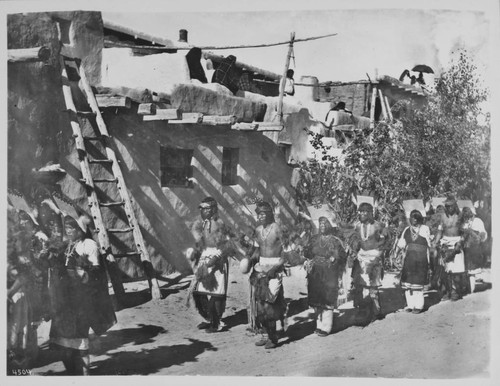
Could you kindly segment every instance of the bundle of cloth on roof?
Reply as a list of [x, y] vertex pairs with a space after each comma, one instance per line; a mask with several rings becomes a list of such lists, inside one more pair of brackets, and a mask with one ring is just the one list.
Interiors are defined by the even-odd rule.
[[216, 68], [212, 78], [212, 83], [218, 83], [226, 87], [234, 94], [238, 91], [239, 87], [238, 85], [240, 74], [235, 65], [236, 61], [236, 56], [230, 55], [223, 60], [223, 61], [219, 63], [218, 67]]
[[171, 106], [186, 112], [198, 112], [207, 115], [218, 115], [223, 116], [228, 115], [232, 115], [236, 116], [238, 121], [245, 122], [262, 121], [266, 113], [267, 107], [266, 103], [253, 101], [243, 98], [225, 94], [211, 90], [201, 85], [191, 84], [179, 84], [173, 90], [171, 96]]
[[121, 87], [105, 87], [97, 86], [96, 89], [98, 94], [101, 95], [117, 96], [126, 97], [130, 98], [133, 102], [140, 103], [148, 103], [157, 102], [168, 103], [170, 102], [170, 98], [168, 94], [162, 92], [158, 92], [145, 88], [132, 88], [120, 86]]
[[186, 58], [189, 69], [191, 79], [196, 79], [203, 83], [207, 83], [208, 82], [203, 68], [201, 62], [201, 57], [202, 53], [201, 49], [197, 47], [194, 47], [187, 53]]
[[350, 125], [354, 123], [353, 121], [353, 117], [352, 113], [348, 113], [344, 111], [332, 110], [328, 113], [333, 115], [333, 126], [348, 125]]

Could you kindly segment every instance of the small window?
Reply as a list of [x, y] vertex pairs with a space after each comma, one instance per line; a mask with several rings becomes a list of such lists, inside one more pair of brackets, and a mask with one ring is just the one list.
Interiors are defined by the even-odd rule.
[[279, 143], [279, 148], [281, 152], [282, 152], [287, 163], [289, 163], [290, 158], [291, 154], [291, 145], [287, 143]]
[[67, 45], [71, 45], [72, 43], [70, 35], [71, 27], [71, 20], [59, 19], [57, 21], [59, 25], [60, 39], [63, 44]]
[[224, 147], [222, 157], [222, 168], [221, 179], [222, 185], [236, 185], [238, 182], [237, 169], [239, 161], [239, 148], [228, 148]]
[[193, 174], [193, 168], [191, 164], [194, 150], [190, 149], [178, 149], [161, 146], [160, 149], [160, 169], [161, 187], [192, 187], [191, 180]]

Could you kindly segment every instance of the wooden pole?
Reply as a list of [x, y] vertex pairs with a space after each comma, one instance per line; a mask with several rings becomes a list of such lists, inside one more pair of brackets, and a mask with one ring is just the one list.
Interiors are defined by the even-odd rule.
[[378, 93], [383, 115], [384, 120], [387, 120], [388, 118], [387, 108], [386, 108], [384, 96], [381, 89], [378, 89]]
[[394, 121], [393, 120], [393, 116], [389, 102], [388, 97], [385, 95], [384, 97], [387, 109], [390, 122]]
[[372, 90], [372, 94], [370, 110], [370, 129], [374, 129], [375, 125], [375, 107], [377, 91], [377, 87], [375, 86], [373, 86]]
[[43, 47], [38, 47], [19, 49], [8, 49], [8, 63], [27, 62], [32, 62], [47, 61], [50, 57], [51, 52], [49, 48], [42, 46]]
[[281, 79], [279, 91], [279, 98], [277, 110], [278, 110], [277, 113], [280, 120], [280, 123], [283, 123], [283, 115], [282, 110], [283, 104], [284, 90], [286, 82], [286, 77], [289, 67], [290, 60], [292, 53], [293, 49], [293, 45], [295, 38], [295, 32], [292, 32], [290, 36], [289, 48], [288, 51], [285, 64], [283, 75]]

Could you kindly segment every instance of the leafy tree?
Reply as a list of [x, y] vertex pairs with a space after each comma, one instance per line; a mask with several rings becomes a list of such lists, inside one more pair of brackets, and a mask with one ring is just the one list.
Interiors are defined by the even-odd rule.
[[394, 123], [379, 122], [373, 131], [364, 131], [357, 134], [353, 141], [344, 148], [341, 160], [328, 155], [328, 149], [322, 144], [320, 135], [312, 134], [311, 143], [322, 152], [322, 160], [305, 162], [301, 166], [302, 179], [297, 190], [298, 201], [330, 203], [342, 221], [353, 221], [356, 213], [352, 195], [367, 193], [376, 197], [379, 212], [377, 217], [388, 224], [404, 199], [421, 198], [426, 200], [434, 196], [453, 193], [460, 197], [474, 200], [491, 195], [490, 168], [490, 130], [489, 117], [483, 114], [481, 104], [487, 99], [488, 93], [481, 83], [476, 67], [465, 51], [460, 51], [457, 58], [437, 81], [434, 93], [429, 95], [424, 107], [418, 107], [411, 101], [399, 101], [393, 108], [395, 115], [401, 117]]

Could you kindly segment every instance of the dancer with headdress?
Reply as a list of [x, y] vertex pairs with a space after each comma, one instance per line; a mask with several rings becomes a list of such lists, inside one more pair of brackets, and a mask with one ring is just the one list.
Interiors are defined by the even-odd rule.
[[193, 225], [191, 230], [196, 244], [194, 248], [189, 248], [186, 254], [192, 266], [195, 277], [192, 282], [188, 297], [188, 304], [192, 294], [197, 310], [204, 320], [197, 327], [209, 333], [221, 331], [223, 324], [221, 320], [225, 309], [227, 293], [229, 268], [228, 258], [231, 253], [231, 232], [224, 222], [219, 218], [217, 201], [211, 197], [206, 197], [199, 205], [201, 217]]
[[312, 237], [304, 252], [305, 257], [308, 259], [305, 263], [307, 275], [308, 303], [315, 310], [316, 326], [315, 332], [318, 336], [325, 337], [331, 333], [333, 326], [334, 311], [337, 307], [337, 303], [339, 286], [339, 280], [344, 269], [346, 259], [346, 255], [342, 241], [333, 235], [333, 228], [329, 220], [325, 217], [320, 217], [318, 221], [319, 223], [319, 233]]
[[374, 220], [373, 206], [366, 202], [364, 202], [359, 205], [358, 211], [359, 215], [359, 220], [355, 225], [356, 232], [359, 232], [360, 240], [357, 255], [354, 261], [352, 274], [353, 278], [353, 301], [354, 305], [358, 310], [357, 320], [364, 320], [371, 315], [371, 320], [383, 318], [380, 302], [378, 289], [382, 284], [382, 254], [390, 241], [388, 231], [383, 224]]
[[278, 346], [278, 334], [276, 328], [276, 321], [284, 322], [286, 307], [282, 282], [284, 274], [284, 266], [285, 260], [282, 255], [283, 250], [282, 235], [280, 227], [275, 221], [272, 206], [266, 202], [260, 202], [256, 209], [259, 225], [255, 231], [255, 239], [258, 246], [252, 255], [252, 260], [254, 264], [250, 279], [251, 292], [250, 297], [250, 319], [255, 320], [255, 328], [266, 331], [267, 337], [263, 336], [255, 345], [264, 347], [269, 350]]
[[397, 244], [397, 248], [405, 251], [401, 276], [401, 287], [404, 289], [407, 306], [405, 308], [407, 312], [412, 312], [415, 314], [422, 313], [424, 306], [424, 287], [428, 282], [428, 272], [430, 265], [430, 228], [423, 224], [424, 218], [419, 210], [412, 210], [410, 213], [410, 226], [405, 228]]
[[444, 214], [440, 217], [440, 222], [435, 240], [434, 245], [439, 251], [439, 264], [444, 268], [445, 274], [445, 280], [440, 289], [443, 300], [449, 300], [456, 301], [462, 298], [466, 291], [467, 284], [466, 281], [466, 272], [463, 249], [463, 240], [461, 236], [461, 223], [460, 212], [457, 201], [453, 195], [449, 195], [444, 203], [445, 210]]

